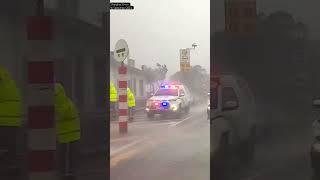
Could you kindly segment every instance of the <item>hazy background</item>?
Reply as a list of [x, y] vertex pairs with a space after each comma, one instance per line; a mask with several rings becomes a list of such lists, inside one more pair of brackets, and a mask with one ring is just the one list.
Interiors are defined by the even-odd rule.
[[191, 65], [199, 64], [204, 67], [209, 71], [210, 63], [210, 0], [184, 1], [186, 0], [164, 0], [160, 1], [152, 0], [130, 0], [131, 5], [136, 9], [132, 10], [112, 10], [110, 14], [110, 50], [113, 51], [116, 41], [122, 38], [128, 41], [130, 52], [130, 58], [136, 59], [136, 67], [140, 68], [144, 64], [149, 66], [153, 66], [158, 62], [162, 64], [166, 64], [169, 70], [168, 73], [169, 76], [179, 70], [179, 49], [191, 47], [194, 42], [200, 45], [195, 51], [191, 51]]
[[[302, 21], [308, 25], [310, 29], [310, 37], [318, 39], [320, 38], [320, 34], [318, 33], [320, 30], [320, 26], [318, 22], [320, 15], [319, 11], [320, 1], [316, 0], [257, 0], [257, 4], [258, 14], [262, 11], [266, 13], [273, 12], [279, 10], [284, 10], [288, 12], [293, 15], [296, 20]], [[214, 13], [215, 17], [215, 22], [216, 22], [215, 26], [217, 30], [224, 30], [224, 0], [214, 0], [213, 3], [215, 3]]]

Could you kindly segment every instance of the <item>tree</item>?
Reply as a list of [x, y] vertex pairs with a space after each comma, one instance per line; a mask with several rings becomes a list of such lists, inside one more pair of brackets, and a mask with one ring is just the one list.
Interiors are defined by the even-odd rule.
[[201, 97], [206, 98], [209, 91], [210, 85], [210, 81], [208, 72], [203, 67], [199, 65], [194, 65], [196, 66], [192, 66], [190, 72], [185, 73], [183, 72], [177, 72], [170, 77], [170, 80], [177, 81], [181, 82], [189, 88], [194, 97]]
[[158, 63], [156, 64], [157, 68], [156, 71], [158, 75], [158, 77], [157, 81], [161, 83], [166, 77], [167, 72], [168, 70], [165, 64], [163, 65], [162, 65]]
[[154, 83], [157, 83], [158, 87], [166, 77], [166, 75], [168, 71], [167, 66], [165, 64], [163, 65], [156, 63], [156, 67], [155, 68], [149, 67], [145, 65], [142, 66], [142, 71], [143, 71], [146, 78], [147, 78], [147, 82], [150, 86], [151, 85], [153, 93], [155, 90]]

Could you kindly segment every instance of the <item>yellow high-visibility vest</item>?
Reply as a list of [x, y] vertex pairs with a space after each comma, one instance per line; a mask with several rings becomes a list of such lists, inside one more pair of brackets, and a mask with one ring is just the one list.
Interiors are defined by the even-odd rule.
[[0, 126], [19, 127], [21, 127], [22, 121], [22, 107], [21, 96], [19, 92], [15, 82], [10, 76], [8, 71], [1, 67], [0, 68]]
[[127, 90], [127, 94], [128, 100], [127, 98], [128, 103], [128, 107], [135, 107], [136, 106], [135, 99], [134, 95], [128, 87]]
[[112, 83], [114, 82], [110, 82], [110, 102], [117, 102], [118, 100], [117, 90], [114, 84]]
[[80, 125], [79, 114], [77, 109], [72, 101], [67, 97], [66, 97], [64, 89], [62, 85], [58, 83], [56, 83], [55, 90], [55, 104], [56, 118], [57, 138], [59, 143], [68, 143], [72, 142], [77, 141], [80, 139]]

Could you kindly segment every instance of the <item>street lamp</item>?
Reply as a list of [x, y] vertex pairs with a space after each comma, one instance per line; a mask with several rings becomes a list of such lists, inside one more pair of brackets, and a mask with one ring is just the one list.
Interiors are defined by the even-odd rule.
[[190, 46], [192, 46], [192, 48], [186, 48], [190, 50], [195, 50], [195, 48], [199, 46], [198, 44], [194, 43]]
[[195, 49], [198, 45], [195, 43], [192, 44], [193, 49]]

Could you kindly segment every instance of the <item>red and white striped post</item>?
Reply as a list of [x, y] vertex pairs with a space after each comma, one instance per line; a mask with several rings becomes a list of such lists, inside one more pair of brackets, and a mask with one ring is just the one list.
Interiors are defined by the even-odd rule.
[[118, 70], [119, 77], [118, 81], [118, 85], [119, 107], [119, 132], [122, 133], [127, 133], [128, 129], [128, 114], [127, 95], [127, 68], [122, 61], [121, 65]]
[[28, 105], [28, 161], [29, 165], [28, 174], [29, 180], [59, 180], [56, 170], [56, 136], [55, 123], [54, 100], [54, 64], [52, 60], [48, 60], [49, 54], [49, 44], [52, 37], [52, 19], [47, 16], [29, 16], [27, 24], [27, 34], [29, 42], [27, 54], [28, 58], [28, 93], [27, 97]]

